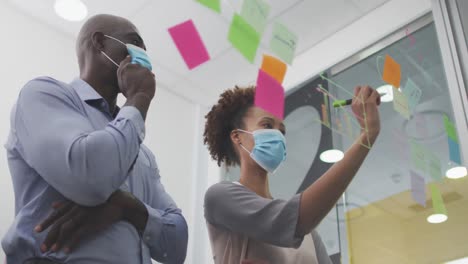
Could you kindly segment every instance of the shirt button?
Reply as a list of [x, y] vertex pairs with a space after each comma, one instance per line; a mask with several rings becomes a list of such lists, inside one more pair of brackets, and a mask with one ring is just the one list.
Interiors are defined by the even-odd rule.
[[150, 236], [148, 235], [144, 238], [148, 241], [150, 240]]

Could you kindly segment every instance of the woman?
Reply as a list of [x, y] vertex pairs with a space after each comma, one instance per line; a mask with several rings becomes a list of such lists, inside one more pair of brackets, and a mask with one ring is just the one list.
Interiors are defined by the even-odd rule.
[[[217, 103], [206, 116], [204, 138], [213, 159], [228, 166], [240, 165], [240, 182], [221, 182], [210, 187], [205, 196], [205, 212], [215, 263], [229, 264], [248, 263], [277, 263], [281, 264], [292, 263], [331, 263], [324, 247], [317, 233], [313, 231], [332, 208], [343, 193], [363, 162], [369, 151], [363, 144], [374, 143], [380, 131], [379, 113], [377, 107], [380, 103], [380, 95], [373, 89], [366, 86], [356, 88], [352, 105], [352, 109], [362, 129], [359, 137], [345, 154], [343, 159], [335, 164], [315, 182], [301, 193], [294, 196], [289, 200], [273, 199], [269, 191], [268, 174], [274, 172], [286, 157], [286, 148], [284, 136], [286, 128], [281, 120], [254, 105], [255, 88], [235, 88], [224, 92]], [[287, 175], [275, 175], [275, 177], [287, 177]]]

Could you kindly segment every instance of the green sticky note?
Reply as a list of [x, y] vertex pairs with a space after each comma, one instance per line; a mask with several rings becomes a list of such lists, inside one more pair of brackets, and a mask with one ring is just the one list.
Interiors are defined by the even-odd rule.
[[402, 90], [403, 93], [407, 99], [409, 108], [413, 113], [416, 107], [419, 103], [422, 95], [422, 91], [412, 80], [408, 78], [408, 79], [405, 86]]
[[423, 172], [427, 171], [426, 170], [426, 153], [424, 147], [418, 143], [413, 140], [410, 141], [411, 153], [411, 159], [413, 166]]
[[298, 38], [295, 34], [290, 31], [283, 25], [275, 21], [273, 28], [272, 40], [271, 38], [270, 47], [271, 51], [282, 60], [290, 65], [292, 64], [293, 59], [297, 44]]
[[451, 122], [447, 115], [444, 115], [444, 124], [446, 132], [449, 138], [451, 138], [454, 142], [458, 143], [457, 135], [454, 124]]
[[231, 43], [249, 62], [253, 63], [260, 43], [260, 36], [258, 32], [247, 22], [238, 14], [234, 14], [234, 16], [229, 30], [228, 39]]
[[441, 162], [437, 155], [433, 154], [435, 153], [428, 152], [426, 154], [425, 152], [425, 157], [427, 157], [429, 173], [432, 178], [437, 181], [441, 181], [443, 178], [443, 176], [441, 170]]
[[409, 119], [410, 119], [410, 108], [408, 102], [408, 100], [404, 94], [394, 87], [393, 88], [393, 102], [394, 110], [401, 114], [404, 118]]
[[244, 0], [241, 12], [241, 16], [260, 34], [263, 33], [267, 24], [267, 20], [269, 15], [270, 10], [270, 6], [265, 2], [261, 0]]
[[196, 1], [205, 6], [209, 8], [218, 13], [221, 13], [220, 0], [196, 0]]
[[439, 189], [438, 189], [436, 185], [432, 184], [430, 184], [431, 194], [433, 206], [435, 213], [447, 215], [447, 213], [443, 200], [442, 196]]

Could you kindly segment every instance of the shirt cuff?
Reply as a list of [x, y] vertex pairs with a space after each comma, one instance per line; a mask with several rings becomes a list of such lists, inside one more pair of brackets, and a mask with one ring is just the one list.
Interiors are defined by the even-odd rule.
[[152, 207], [145, 204], [148, 214], [148, 218], [147, 223], [142, 235], [143, 242], [149, 247], [152, 256], [160, 260], [164, 260], [164, 263], [183, 263], [185, 259], [188, 239], [187, 225], [184, 219], [180, 214], [180, 209], [174, 208], [169, 208], [164, 211], [152, 208]]
[[130, 121], [135, 127], [137, 131], [140, 142], [144, 141], [145, 135], [145, 124], [142, 116], [140, 112], [136, 107], [132, 106], [125, 106], [120, 109], [120, 110], [118, 114], [115, 119], [117, 120], [122, 119], [126, 119]]

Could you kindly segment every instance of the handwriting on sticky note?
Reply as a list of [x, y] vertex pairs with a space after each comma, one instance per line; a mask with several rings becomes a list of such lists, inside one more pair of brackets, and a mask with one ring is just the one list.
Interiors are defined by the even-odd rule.
[[282, 83], [287, 69], [287, 65], [280, 60], [272, 56], [268, 55], [263, 55], [263, 59], [261, 67], [262, 70], [267, 73], [272, 77], [276, 79], [279, 83]]
[[273, 27], [273, 31], [272, 38], [270, 42], [270, 48], [272, 52], [284, 61], [290, 65], [291, 65], [294, 57], [295, 52], [297, 45], [298, 37], [285, 26], [277, 22], [276, 21]]
[[260, 34], [262, 34], [267, 24], [267, 20], [269, 15], [270, 10], [270, 6], [266, 2], [262, 0], [244, 0], [241, 11], [241, 16]]
[[394, 110], [401, 114], [404, 118], [409, 119], [410, 119], [410, 110], [406, 96], [395, 88], [393, 88], [393, 102]]
[[249, 62], [253, 63], [255, 59], [256, 53], [260, 43], [260, 35], [249, 23], [244, 20], [244, 18], [235, 13], [229, 30], [228, 39], [235, 49], [236, 48]]
[[444, 214], [446, 215], [447, 213], [443, 200], [442, 196], [438, 187], [434, 184], [430, 184], [431, 193], [432, 203], [434, 210], [435, 213], [440, 214]]
[[220, 0], [196, 0], [196, 1], [205, 6], [209, 8], [218, 13], [221, 13], [221, 9]]
[[187, 65], [190, 70], [209, 60], [210, 58], [206, 48], [192, 20], [187, 20], [187, 21], [172, 27], [168, 29], [171, 36], [180, 53]]
[[409, 108], [410, 111], [413, 112], [418, 104], [419, 104], [422, 94], [422, 92], [420, 88], [409, 78], [408, 79], [405, 86], [402, 90], [403, 93], [407, 99]]
[[284, 90], [281, 84], [272, 77], [265, 72], [261, 70], [259, 70], [257, 81], [257, 85], [255, 91], [255, 98], [254, 102], [255, 106], [259, 107], [277, 117], [282, 120], [284, 116]]
[[411, 179], [411, 190], [413, 199], [424, 207], [426, 206], [426, 196], [425, 181], [424, 177], [420, 176], [420, 175], [413, 171], [410, 171]]
[[384, 67], [382, 77], [383, 81], [387, 82], [387, 83], [392, 85], [396, 88], [400, 88], [401, 78], [401, 68], [399, 64], [390, 56], [387, 54], [385, 57]]

